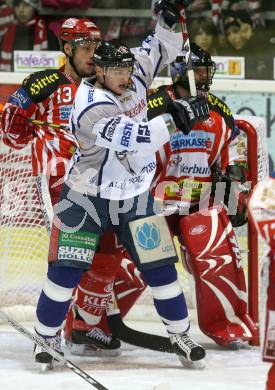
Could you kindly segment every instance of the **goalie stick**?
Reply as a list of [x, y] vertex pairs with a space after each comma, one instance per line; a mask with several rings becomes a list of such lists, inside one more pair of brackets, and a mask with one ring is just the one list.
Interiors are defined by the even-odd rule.
[[0, 312], [0, 316], [5, 320], [15, 329], [20, 333], [30, 339], [30, 340], [44, 348], [48, 353], [52, 355], [54, 359], [58, 361], [68, 368], [81, 377], [95, 388], [99, 390], [109, 390], [99, 382], [93, 378], [87, 373], [81, 369], [73, 363], [67, 359], [61, 354], [52, 348], [39, 336], [30, 332], [24, 327], [11, 318], [1, 311]]

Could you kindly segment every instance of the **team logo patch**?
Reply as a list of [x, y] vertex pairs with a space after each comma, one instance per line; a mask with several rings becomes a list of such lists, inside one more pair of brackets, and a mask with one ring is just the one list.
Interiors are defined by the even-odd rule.
[[135, 237], [136, 235], [137, 242], [139, 246], [146, 250], [151, 250], [158, 247], [160, 243], [160, 232], [156, 225], [153, 223], [145, 223], [142, 225], [137, 227]]
[[38, 77], [34, 80], [33, 81], [29, 87], [29, 91], [32, 96], [34, 96], [38, 95], [41, 91], [42, 90], [49, 87], [51, 84], [55, 84], [60, 78], [59, 74], [57, 72], [50, 74], [46, 75], [43, 77]]
[[59, 246], [58, 251], [58, 260], [70, 260], [91, 263], [92, 260], [94, 255], [94, 251], [90, 249], [81, 248], [69, 246]]
[[69, 119], [71, 112], [72, 107], [70, 106], [60, 106], [59, 111], [60, 115], [60, 119], [63, 120], [69, 120]]
[[88, 103], [89, 103], [93, 102], [94, 98], [94, 89], [90, 89], [88, 92]]
[[118, 126], [121, 121], [121, 119], [120, 117], [116, 117], [118, 118], [111, 119], [106, 125], [100, 133], [101, 137], [105, 139], [110, 142], [112, 141], [115, 131], [116, 127]]
[[189, 234], [195, 236], [193, 235], [198, 235], [204, 233], [207, 229], [206, 225], [199, 225], [197, 226], [196, 226], [191, 229], [190, 228]]
[[91, 263], [97, 246], [98, 239], [98, 235], [91, 233], [78, 231], [73, 233], [61, 231], [60, 230], [58, 239], [58, 243], [57, 260], [66, 260], [79, 261], [84, 262]]
[[153, 216], [131, 221], [129, 225], [133, 240], [134, 245], [138, 255], [141, 264], [148, 264], [156, 261], [174, 258], [176, 259], [176, 253], [168, 226], [164, 217], [155, 215]]
[[17, 105], [25, 109], [27, 109], [32, 102], [28, 95], [28, 93], [22, 88], [21, 88], [12, 94], [9, 100], [10, 103]]

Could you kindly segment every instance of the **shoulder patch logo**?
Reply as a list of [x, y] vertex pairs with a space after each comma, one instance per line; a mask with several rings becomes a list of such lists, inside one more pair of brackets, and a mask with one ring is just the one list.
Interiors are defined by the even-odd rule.
[[59, 74], [57, 73], [53, 73], [49, 75], [44, 75], [46, 76], [39, 78], [41, 77], [36, 78], [31, 84], [29, 89], [32, 96], [33, 95], [34, 96], [39, 94], [41, 90], [53, 83], [60, 78]]

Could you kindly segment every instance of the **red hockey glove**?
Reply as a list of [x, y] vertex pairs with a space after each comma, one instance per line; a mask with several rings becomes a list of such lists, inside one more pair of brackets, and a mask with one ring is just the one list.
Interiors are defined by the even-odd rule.
[[2, 130], [5, 135], [7, 135], [12, 144], [26, 144], [33, 139], [33, 130], [34, 126], [29, 123], [28, 119], [29, 115], [28, 115], [27, 111], [20, 107], [16, 105], [9, 105], [4, 109], [1, 120]]
[[143, 289], [147, 286], [146, 285], [142, 278], [140, 273], [135, 264], [130, 260], [126, 258], [123, 258], [121, 262], [120, 266], [116, 275], [116, 279], [120, 279], [134, 286], [139, 289]]

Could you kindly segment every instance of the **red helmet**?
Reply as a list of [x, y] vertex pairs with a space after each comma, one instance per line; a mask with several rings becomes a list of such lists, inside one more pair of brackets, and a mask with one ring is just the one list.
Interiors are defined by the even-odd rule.
[[61, 27], [60, 34], [59, 38], [64, 41], [68, 42], [77, 40], [81, 39], [86, 39], [99, 40], [101, 37], [101, 33], [99, 29], [96, 24], [91, 21], [87, 19], [83, 19], [69, 18], [63, 22]]

